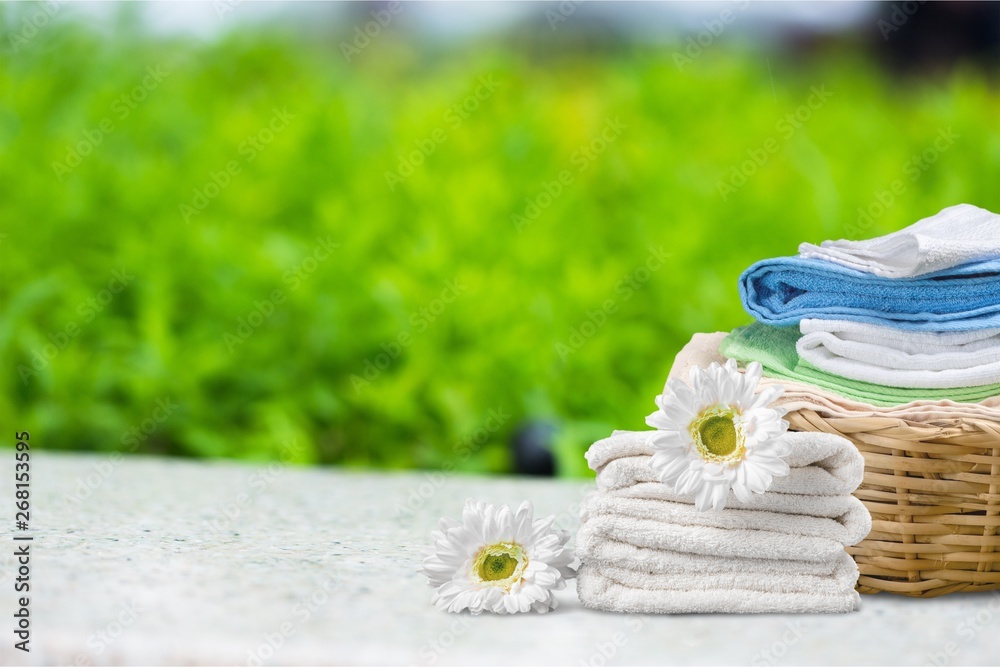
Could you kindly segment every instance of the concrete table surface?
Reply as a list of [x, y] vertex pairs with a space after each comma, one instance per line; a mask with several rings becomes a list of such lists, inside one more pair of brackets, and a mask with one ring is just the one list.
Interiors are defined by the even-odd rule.
[[[13, 526], [3, 526], [0, 564], [1, 664], [388, 664], [427, 665], [516, 664], [600, 665], [628, 664], [1000, 664], [1000, 594], [964, 594], [923, 601], [885, 594], [864, 597], [861, 612], [843, 615], [755, 616], [628, 616], [584, 610], [571, 587], [560, 593], [560, 609], [545, 615], [448, 615], [430, 606], [431, 590], [415, 570], [440, 515], [458, 516], [466, 497], [513, 504], [531, 498], [539, 514], [558, 514], [563, 527], [575, 532], [577, 502], [590, 483], [467, 476], [443, 473], [371, 474], [334, 469], [170, 460], [162, 458], [58, 454], [32, 451], [31, 653], [13, 649]], [[13, 452], [7, 449], [0, 458], [0, 494], [5, 522], [13, 523]]]

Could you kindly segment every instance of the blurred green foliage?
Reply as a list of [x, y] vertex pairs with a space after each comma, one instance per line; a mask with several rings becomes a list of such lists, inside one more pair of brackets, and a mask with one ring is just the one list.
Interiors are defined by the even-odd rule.
[[[1000, 97], [983, 72], [966, 69], [933, 81], [898, 81], [846, 46], [807, 58], [719, 42], [680, 71], [669, 48], [520, 50], [499, 39], [433, 49], [388, 29], [347, 63], [338, 45], [343, 35], [320, 39], [242, 29], [215, 41], [150, 36], [119, 26], [108, 32], [54, 20], [26, 45], [0, 47], [0, 354], [4, 362], [0, 421], [33, 430], [39, 448], [140, 451], [204, 457], [272, 458], [291, 440], [295, 460], [390, 468], [435, 467], [456, 459], [462, 470], [508, 470], [508, 439], [524, 419], [554, 420], [562, 426], [556, 445], [561, 474], [586, 474], [580, 453], [611, 428], [641, 428], [677, 351], [694, 332], [729, 329], [747, 321], [735, 289], [738, 273], [759, 258], [794, 253], [800, 241], [840, 238], [897, 178], [906, 190], [862, 231], [868, 236], [886, 233], [960, 201], [1000, 211]], [[718, 185], [770, 138], [779, 146], [743, 185], [723, 199]], [[814, 85], [833, 94], [789, 135], [778, 123], [808, 100]], [[912, 162], [947, 127], [959, 137], [913, 178]], [[657, 271], [644, 272], [652, 247], [670, 255]], [[134, 277], [117, 294], [107, 290], [117, 270]], [[490, 409], [503, 409], [511, 418], [487, 425]], [[8, 10], [2, 34], [19, 28]], [[163, 420], [157, 400], [176, 405]], [[281, 129], [274, 110], [292, 115]], [[170, 74], [153, 84], [156, 67]]]

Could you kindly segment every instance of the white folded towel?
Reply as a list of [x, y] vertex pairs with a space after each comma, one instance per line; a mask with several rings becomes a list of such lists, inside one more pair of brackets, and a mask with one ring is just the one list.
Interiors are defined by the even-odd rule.
[[[834, 561], [844, 550], [844, 546], [840, 541], [824, 537], [817, 537], [762, 530], [726, 528], [692, 525], [677, 525], [658, 520], [642, 519], [629, 516], [600, 514], [590, 517], [584, 524], [596, 539], [624, 542], [635, 546], [736, 559], [757, 559], [798, 560], [815, 562]], [[725, 514], [728, 509], [715, 514]]]
[[[690, 570], [685, 572], [659, 573], [624, 567], [618, 564], [600, 563], [591, 561], [586, 563], [593, 571], [624, 587], [662, 591], [703, 591], [715, 589], [735, 589], [741, 591], [788, 593], [814, 592], [840, 595], [852, 590], [856, 585], [859, 573], [858, 566], [846, 551], [843, 556], [834, 563], [832, 572], [828, 575], [796, 574], [785, 572], [779, 574], [763, 573], [741, 561], [743, 568], [738, 571], [723, 571], [711, 566], [702, 571]], [[717, 565], [725, 562], [717, 559]]]
[[579, 570], [577, 581], [578, 596], [585, 607], [599, 610], [632, 613], [841, 613], [853, 611], [860, 606], [860, 596], [852, 589], [837, 593], [819, 592], [784, 592], [741, 589], [726, 586], [718, 589], [668, 591], [625, 586], [606, 577], [592, 565], [584, 563]]
[[831, 576], [839, 562], [846, 560], [854, 561], [847, 552], [842, 550], [839, 556], [831, 560], [817, 561], [748, 558], [729, 560], [710, 555], [697, 554], [639, 546], [607, 538], [597, 527], [585, 523], [580, 526], [576, 539], [576, 555], [585, 563], [609, 564], [652, 573], [669, 574], [712, 571], [736, 573], [750, 571], [764, 575], [797, 574], [819, 576]]
[[[773, 493], [797, 494], [814, 496], [823, 495], [833, 496], [850, 494], [861, 484], [864, 471], [864, 460], [853, 444], [838, 435], [816, 432], [788, 432], [780, 436], [790, 447], [790, 453], [785, 459], [790, 468], [789, 475], [775, 479], [767, 495]], [[617, 489], [644, 482], [655, 482], [659, 479], [649, 462], [654, 451], [648, 442], [651, 432], [615, 431], [612, 436], [593, 444], [585, 454], [589, 466], [598, 473], [597, 484], [600, 489]]]
[[[952, 367], [964, 359], [955, 357], [944, 363], [931, 363], [915, 365], [912, 356], [927, 355], [928, 359], [915, 361], [935, 362], [941, 354], [984, 352], [990, 354], [988, 361], [1000, 360], [1000, 327], [973, 331], [935, 332], [907, 331], [880, 325], [840, 320], [805, 319], [800, 322], [800, 332], [805, 335], [816, 333], [831, 334], [843, 343], [859, 343], [892, 350], [902, 362], [897, 368], [923, 368], [935, 370]], [[970, 363], [959, 366], [963, 368], [977, 365], [978, 359], [966, 358]], [[883, 364], [884, 360], [875, 358], [874, 362]]]
[[987, 385], [1000, 383], [1000, 329], [947, 333], [909, 332], [877, 325], [835, 320], [806, 319], [800, 323], [801, 337], [797, 343], [798, 355], [820, 369], [848, 378], [889, 386], [923, 388], [952, 388]]
[[[754, 495], [746, 504], [731, 494], [725, 508], [758, 510], [763, 511], [835, 519], [843, 521], [842, 517], [847, 514], [859, 511], [859, 504], [864, 507], [856, 497], [849, 495], [832, 495], [822, 496], [780, 493], [770, 491], [764, 494]], [[621, 488], [603, 490], [603, 495], [609, 497], [641, 498], [693, 504], [693, 498], [675, 493], [668, 487], [660, 482], [644, 482]]]
[[876, 275], [893, 278], [913, 277], [958, 266], [966, 263], [1000, 256], [1000, 215], [969, 204], [960, 204], [943, 209], [935, 215], [921, 220], [901, 230], [873, 239], [858, 241], [841, 240], [824, 242], [819, 246], [805, 242], [799, 246], [799, 256], [823, 259]]
[[672, 529], [678, 526], [701, 526], [734, 530], [757, 530], [789, 535], [815, 537], [831, 540], [842, 546], [854, 545], [864, 539], [871, 531], [871, 519], [868, 511], [859, 500], [853, 498], [844, 514], [836, 518], [830, 518], [752, 509], [739, 509], [727, 507], [725, 511], [711, 512], [698, 511], [690, 503], [615, 496], [594, 492], [585, 497], [581, 505], [581, 520], [585, 523], [599, 516], [609, 517], [613, 520], [620, 520], [624, 517], [659, 522]]

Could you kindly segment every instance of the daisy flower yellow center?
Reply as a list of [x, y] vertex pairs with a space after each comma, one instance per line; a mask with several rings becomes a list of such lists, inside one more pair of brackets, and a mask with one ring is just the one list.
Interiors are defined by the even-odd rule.
[[742, 460], [746, 451], [743, 429], [738, 420], [739, 412], [731, 406], [716, 405], [701, 412], [690, 422], [689, 429], [692, 439], [699, 454], [707, 461], [722, 463], [732, 463]]
[[771, 405], [782, 395], [781, 387], [758, 387], [763, 370], [759, 363], [750, 363], [742, 373], [734, 360], [730, 359], [723, 366], [713, 362], [706, 368], [691, 368], [689, 384], [675, 378], [669, 379], [663, 393], [656, 400], [659, 410], [647, 417], [647, 424], [657, 429], [647, 440], [654, 450], [651, 465], [661, 482], [678, 494], [692, 497], [697, 511], [724, 510], [731, 492], [740, 503], [748, 503], [754, 494], [764, 493], [770, 488], [775, 477], [787, 475], [790, 469], [784, 458], [791, 448], [778, 438], [788, 429], [788, 422], [782, 419], [786, 408]]
[[485, 581], [492, 581], [506, 579], [512, 575], [517, 565], [517, 560], [506, 554], [491, 556], [487, 556], [480, 566], [479, 571], [480, 577]]
[[474, 577], [482, 583], [503, 588], [509, 590], [510, 586], [519, 581], [528, 563], [527, 557], [522, 547], [515, 543], [499, 543], [497, 544], [484, 546], [477, 554], [473, 561], [472, 569]]

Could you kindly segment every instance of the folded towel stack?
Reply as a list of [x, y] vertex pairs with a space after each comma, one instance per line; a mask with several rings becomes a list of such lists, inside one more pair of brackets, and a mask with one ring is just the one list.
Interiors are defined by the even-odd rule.
[[740, 279], [740, 293], [745, 308], [759, 322], [739, 329], [721, 343], [721, 353], [744, 364], [760, 361], [767, 377], [792, 386], [793, 391], [805, 388], [834, 404], [861, 404], [861, 411], [880, 412], [882, 408], [909, 410], [934, 406], [947, 413], [953, 409], [974, 412], [984, 408], [995, 413], [1000, 398], [1000, 215], [963, 203], [944, 210], [901, 231], [867, 241], [827, 241], [820, 245], [801, 244], [799, 256], [765, 260], [752, 265]]
[[741, 503], [732, 492], [723, 511], [698, 512], [691, 497], [678, 495], [660, 481], [650, 463], [654, 451], [649, 442], [649, 432], [616, 431], [611, 437], [596, 443], [587, 451], [588, 465], [597, 472], [597, 490], [586, 498], [581, 513], [582, 525], [577, 536], [577, 553], [581, 560], [578, 583], [578, 595], [585, 606], [601, 610], [642, 613], [686, 613], [709, 612], [746, 613], [843, 612], [855, 610], [860, 600], [854, 589], [859, 569], [844, 548], [862, 540], [872, 527], [869, 512], [851, 494], [861, 482], [865, 463], [852, 443], [836, 435], [820, 433], [787, 433], [781, 436], [790, 447], [788, 476], [775, 479], [771, 490]]
[[[784, 387], [784, 393], [774, 403], [790, 412], [804, 410], [814, 411], [828, 418], [854, 418], [887, 417], [915, 423], [928, 423], [948, 419], [978, 419], [1000, 421], [1000, 395], [990, 397], [976, 403], [958, 403], [949, 399], [913, 401], [908, 403], [877, 407], [871, 403], [846, 397], [840, 384], [835, 390], [822, 388], [814, 384], [809, 384], [805, 378], [793, 379], [787, 374], [767, 369], [760, 382], [761, 389], [776, 385]], [[724, 332], [708, 334], [695, 334], [691, 341], [679, 352], [670, 371], [669, 379], [686, 379], [693, 367], [706, 367], [712, 363], [725, 363], [725, 358], [720, 350], [726, 342], [727, 351], [736, 358], [749, 358], [757, 355], [752, 352], [740, 353], [743, 338]]]
[[[669, 380], [687, 380], [693, 369], [732, 359], [745, 368], [759, 362], [763, 370], [758, 396], [781, 384], [784, 393], [773, 401], [796, 431], [780, 437], [835, 436], [868, 459], [864, 485], [859, 474], [851, 490], [859, 500], [831, 499], [843, 490], [812, 478], [800, 491], [789, 487], [813, 461], [792, 466], [792, 473], [753, 502], [769, 504], [797, 495], [791, 506], [742, 506], [731, 498], [723, 513], [757, 511], [803, 515], [784, 524], [797, 540], [808, 536], [812, 547], [798, 547], [798, 558], [786, 557], [778, 546], [785, 538], [760, 539], [761, 531], [782, 532], [757, 516], [745, 526], [767, 555], [761, 556], [717, 545], [709, 552], [693, 550], [721, 525], [698, 523], [699, 539], [690, 539], [692, 518], [672, 510], [656, 510], [672, 528], [652, 530], [649, 507], [623, 503], [622, 499], [678, 503], [638, 454], [607, 460], [591, 456], [603, 499], [589, 501], [580, 541], [584, 565], [579, 586], [584, 603], [601, 608], [641, 611], [760, 611], [798, 605], [799, 586], [823, 599], [811, 609], [844, 610], [857, 602], [839, 587], [844, 577], [856, 576], [860, 592], [886, 591], [925, 597], [966, 590], [992, 590], [1000, 585], [990, 504], [998, 481], [996, 443], [1000, 433], [1000, 216], [965, 204], [948, 208], [897, 233], [868, 241], [839, 241], [800, 246], [800, 256], [759, 261], [743, 273], [739, 288], [744, 308], [758, 321], [729, 333], [696, 334], [675, 359]], [[767, 590], [769, 597], [749, 596], [735, 604], [717, 588], [719, 574], [742, 559], [767, 561], [737, 571], [757, 573], [755, 589], [742, 578], [728, 580], [728, 587], [744, 592]], [[710, 596], [661, 595], [663, 572], [683, 574], [674, 588], [710, 590]], [[845, 570], [832, 559], [831, 540], [855, 558], [858, 569]], [[837, 520], [844, 532], [814, 532], [816, 519]], [[795, 577], [826, 578], [773, 581], [774, 558], [779, 570]], [[845, 502], [871, 513], [855, 519]], [[712, 558], [727, 561], [712, 570]], [[815, 541], [827, 539], [826, 552]]]

